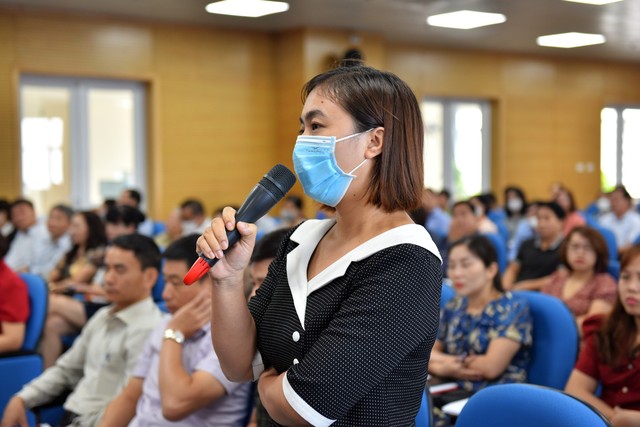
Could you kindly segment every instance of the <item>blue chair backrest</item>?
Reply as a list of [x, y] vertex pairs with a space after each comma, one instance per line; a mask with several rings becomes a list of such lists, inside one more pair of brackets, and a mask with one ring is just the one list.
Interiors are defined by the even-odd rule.
[[166, 231], [166, 227], [165, 223], [157, 221], [153, 222], [152, 234], [154, 237]]
[[561, 391], [529, 384], [503, 384], [484, 388], [472, 396], [462, 410], [456, 421], [456, 427], [486, 426], [497, 427], [537, 427], [541, 426], [550, 427], [610, 427], [611, 425], [602, 414], [589, 405]]
[[508, 265], [508, 254], [506, 242], [500, 235], [493, 233], [486, 233], [488, 234], [483, 234], [492, 244], [497, 254], [498, 267], [501, 274], [505, 271]]
[[30, 314], [26, 324], [24, 341], [22, 347], [22, 351], [35, 351], [44, 329], [48, 307], [48, 288], [44, 279], [37, 275], [26, 273], [20, 273], [19, 275], [26, 284], [28, 288], [30, 308]]
[[431, 427], [432, 423], [432, 412], [431, 408], [430, 399], [427, 388], [426, 388], [422, 395], [421, 404], [420, 408], [416, 417], [415, 427]]
[[533, 321], [533, 342], [531, 350], [531, 360], [528, 371], [528, 382], [534, 384], [550, 387], [563, 390], [577, 360], [579, 344], [579, 335], [574, 317], [563, 301], [553, 296], [532, 291], [517, 291], [513, 294], [525, 298], [529, 303]]
[[609, 254], [609, 260], [618, 260], [618, 250], [616, 238], [614, 233], [610, 230], [597, 224], [595, 224], [590, 226], [600, 233], [605, 240]]
[[165, 285], [165, 284], [162, 272], [162, 268], [164, 264], [164, 259], [161, 264], [161, 268], [159, 272], [158, 278], [153, 288], [152, 289], [152, 297], [154, 302], [159, 302], [163, 301], [162, 295]]
[[441, 295], [440, 308], [443, 308], [449, 300], [451, 300], [455, 295], [455, 290], [449, 285], [443, 282], [442, 285], [441, 291]]

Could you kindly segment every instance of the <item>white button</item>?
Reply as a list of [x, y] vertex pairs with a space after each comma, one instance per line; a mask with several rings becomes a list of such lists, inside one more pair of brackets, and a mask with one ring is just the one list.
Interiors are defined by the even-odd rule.
[[625, 395], [628, 391], [628, 387], [624, 386], [622, 389], [622, 393], [625, 393]]
[[294, 342], [298, 342], [300, 338], [300, 333], [298, 331], [294, 331], [292, 335], [292, 338]]
[[299, 362], [297, 358], [294, 358], [293, 363], [295, 365], [299, 364]]

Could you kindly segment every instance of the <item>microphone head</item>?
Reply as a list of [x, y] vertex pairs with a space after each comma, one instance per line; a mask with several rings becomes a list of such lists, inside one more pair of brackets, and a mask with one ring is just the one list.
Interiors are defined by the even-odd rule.
[[295, 174], [282, 164], [278, 164], [266, 173], [259, 183], [259, 184], [263, 186], [275, 196], [278, 200], [284, 197], [287, 192], [292, 188], [296, 181], [296, 177]]

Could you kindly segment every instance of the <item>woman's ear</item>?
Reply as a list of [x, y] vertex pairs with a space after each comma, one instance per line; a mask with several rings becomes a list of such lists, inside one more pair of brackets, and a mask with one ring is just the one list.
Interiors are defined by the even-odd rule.
[[369, 132], [369, 137], [367, 141], [367, 148], [365, 154], [365, 158], [370, 159], [377, 156], [381, 154], [384, 143], [384, 133], [385, 131], [383, 127], [378, 127]]
[[496, 262], [492, 262], [487, 268], [486, 272], [490, 281], [493, 281], [494, 278], [499, 271], [498, 265]]

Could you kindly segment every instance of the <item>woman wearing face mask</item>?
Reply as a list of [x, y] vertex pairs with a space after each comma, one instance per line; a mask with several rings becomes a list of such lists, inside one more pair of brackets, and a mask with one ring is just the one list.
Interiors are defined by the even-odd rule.
[[[414, 224], [407, 213], [420, 205], [423, 182], [423, 132], [419, 104], [408, 86], [395, 75], [362, 66], [336, 68], [313, 78], [304, 86], [300, 133], [293, 152], [294, 167], [306, 194], [323, 205], [335, 208], [334, 220], [306, 220], [287, 236], [260, 289], [247, 306], [243, 296], [242, 277], [253, 247], [256, 229], [254, 225], [234, 222], [234, 211], [226, 208], [221, 219], [214, 219], [198, 242], [198, 250], [221, 261], [209, 272], [213, 279], [212, 340], [226, 376], [235, 381], [259, 380], [258, 390], [263, 404], [276, 424], [288, 425], [341, 426], [411, 425], [415, 420], [426, 381], [426, 368], [436, 332], [441, 281], [441, 262], [435, 245], [423, 226]], [[236, 227], [243, 239], [224, 254], [227, 244], [225, 232]]]
[[608, 254], [606, 242], [596, 230], [588, 227], [577, 227], [572, 230], [566, 238], [560, 248], [560, 261], [568, 271], [557, 272], [552, 275], [549, 282], [542, 288], [542, 292], [558, 297], [566, 303], [575, 317], [580, 331], [584, 318], [597, 314], [607, 314], [611, 309], [616, 297], [616, 286], [613, 277], [607, 273], [608, 259]]
[[505, 222], [509, 231], [510, 239], [511, 241], [520, 222], [526, 218], [527, 208], [527, 201], [524, 192], [521, 188], [514, 186], [505, 187], [504, 194], [506, 218]]
[[[640, 426], [640, 246], [635, 245], [622, 257], [620, 278], [618, 284], [618, 296], [610, 314], [603, 316], [594, 316], [586, 319], [583, 326], [585, 342], [575, 367], [567, 383], [565, 391], [592, 405], [605, 415], [615, 427]], [[595, 393], [600, 386], [601, 392]]]
[[487, 215], [490, 209], [490, 205], [488, 201], [485, 197], [481, 196], [475, 196], [468, 200], [473, 205], [475, 214], [478, 219], [478, 232], [482, 234], [493, 233], [497, 233], [498, 229], [495, 223], [490, 220]]
[[458, 389], [443, 395], [434, 396], [434, 405], [439, 407], [448, 402], [469, 396], [485, 386], [502, 383], [526, 382], [526, 368], [528, 364], [528, 351], [532, 341], [532, 320], [527, 301], [503, 290], [498, 269], [496, 252], [487, 238], [480, 236], [472, 236], [453, 243], [449, 250], [447, 265], [447, 274], [456, 292], [456, 296], [446, 304], [441, 314], [437, 340], [432, 351], [429, 373], [439, 380], [457, 382]]

